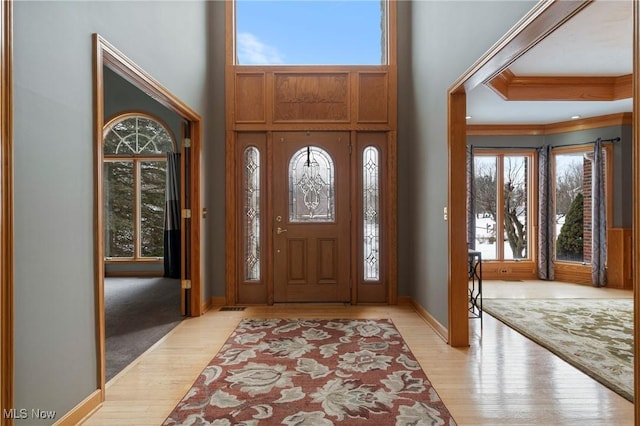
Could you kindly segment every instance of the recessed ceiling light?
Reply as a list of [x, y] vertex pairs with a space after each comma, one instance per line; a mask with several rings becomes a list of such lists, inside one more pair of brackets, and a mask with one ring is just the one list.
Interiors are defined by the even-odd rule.
[[572, 118], [570, 119], [578, 119], [582, 117], [579, 115], [574, 115], [570, 117]]
[[467, 116], [465, 117], [467, 121], [468, 120], [472, 118], [472, 116]]

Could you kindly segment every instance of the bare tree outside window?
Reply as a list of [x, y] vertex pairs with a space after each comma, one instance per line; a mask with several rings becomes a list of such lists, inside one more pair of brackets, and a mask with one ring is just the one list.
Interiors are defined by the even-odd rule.
[[511, 250], [511, 256], [507, 253], [505, 248], [505, 258], [518, 259], [526, 258], [527, 238], [527, 163], [528, 158], [519, 156], [517, 157], [504, 157], [504, 176], [503, 180], [504, 216], [504, 231], [506, 239]]

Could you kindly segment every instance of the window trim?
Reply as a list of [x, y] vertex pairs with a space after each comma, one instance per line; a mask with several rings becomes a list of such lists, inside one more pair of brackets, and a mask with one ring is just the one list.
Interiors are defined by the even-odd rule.
[[[527, 212], [528, 216], [526, 257], [518, 259], [504, 259], [504, 245], [497, 244], [496, 259], [483, 259], [483, 262], [504, 263], [513, 263], [536, 262], [536, 254], [537, 240], [535, 230], [537, 227], [538, 208], [537, 203], [537, 192], [533, 189], [538, 187], [537, 176], [536, 172], [538, 161], [535, 149], [496, 149], [492, 148], [486, 149], [474, 146], [474, 150], [473, 154], [474, 158], [479, 157], [495, 157], [498, 159], [496, 163], [496, 179], [498, 182], [496, 201], [497, 206], [504, 206], [504, 195], [500, 185], [503, 181], [504, 175], [504, 157], [522, 156], [529, 158], [529, 166], [527, 172]], [[504, 226], [503, 217], [502, 208], [497, 208], [499, 213], [497, 222], [498, 228], [497, 235], [504, 235]]]

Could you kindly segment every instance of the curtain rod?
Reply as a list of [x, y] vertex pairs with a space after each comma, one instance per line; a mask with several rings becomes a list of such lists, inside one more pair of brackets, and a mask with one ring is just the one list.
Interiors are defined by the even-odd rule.
[[[495, 146], [479, 146], [471, 144], [470, 146], [475, 149], [481, 149], [504, 150], [516, 150], [535, 149], [539, 149], [545, 146], [509, 146], [505, 147]], [[567, 144], [559, 145], [554, 145], [550, 148], [557, 148], [569, 146], [574, 146], [592, 144], [596, 142], [595, 140], [588, 142], [579, 142]], [[601, 139], [601, 142], [618, 142], [622, 139], [619, 137], [608, 139]]]

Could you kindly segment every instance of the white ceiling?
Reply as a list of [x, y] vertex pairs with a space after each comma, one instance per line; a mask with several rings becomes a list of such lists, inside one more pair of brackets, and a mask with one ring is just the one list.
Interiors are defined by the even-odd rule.
[[[632, 56], [633, 44], [632, 0], [597, 0], [559, 28], [511, 65], [509, 69], [517, 76], [618, 76], [631, 74], [633, 70]], [[467, 124], [546, 124], [570, 120], [571, 116], [578, 115], [584, 118], [615, 113], [632, 111], [632, 99], [627, 99], [609, 102], [591, 101], [578, 102], [568, 101], [505, 101], [492, 90], [482, 85], [467, 93], [467, 114], [471, 116]]]

